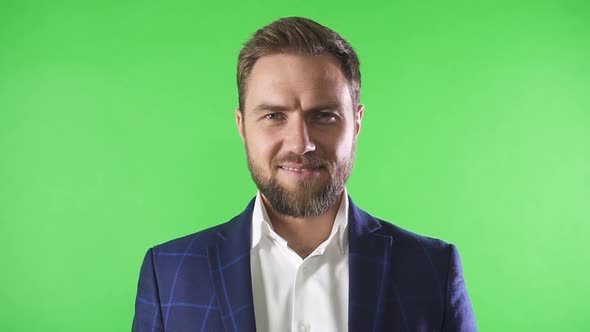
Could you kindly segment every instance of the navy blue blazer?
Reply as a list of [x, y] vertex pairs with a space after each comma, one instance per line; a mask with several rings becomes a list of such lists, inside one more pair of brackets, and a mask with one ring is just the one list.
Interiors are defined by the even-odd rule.
[[[349, 210], [349, 332], [389, 331], [478, 331], [463, 277], [459, 254], [454, 246], [439, 240], [420, 236], [372, 216], [355, 206], [350, 199]], [[148, 250], [141, 268], [132, 331], [207, 331], [246, 332], [255, 331], [255, 322], [250, 270], [251, 222], [254, 200], [252, 200], [245, 211], [228, 222], [194, 234], [162, 244]]]

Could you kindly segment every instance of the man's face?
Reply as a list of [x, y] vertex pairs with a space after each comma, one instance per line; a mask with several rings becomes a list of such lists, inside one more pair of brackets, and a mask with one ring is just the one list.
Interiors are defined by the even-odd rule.
[[274, 211], [280, 214], [298, 218], [319, 216], [336, 203], [352, 170], [356, 142], [360, 129], [363, 112], [362, 106], [352, 105], [351, 95], [348, 82], [341, 71], [337, 59], [331, 55], [313, 56], [286, 54], [262, 56], [253, 67], [247, 82], [244, 114], [236, 109], [236, 121], [246, 148], [249, 169], [257, 186]]

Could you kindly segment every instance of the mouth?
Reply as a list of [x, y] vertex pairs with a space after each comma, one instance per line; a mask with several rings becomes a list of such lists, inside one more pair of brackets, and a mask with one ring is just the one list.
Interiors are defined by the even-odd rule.
[[289, 171], [293, 172], [297, 172], [301, 173], [315, 171], [319, 170], [319, 169], [323, 167], [319, 166], [313, 166], [297, 167], [283, 166], [279, 166], [279, 168]]
[[321, 173], [320, 171], [325, 167], [316, 165], [292, 164], [284, 164], [278, 166], [279, 170], [283, 171], [284, 173], [288, 175], [299, 179], [303, 178], [307, 178], [319, 176]]

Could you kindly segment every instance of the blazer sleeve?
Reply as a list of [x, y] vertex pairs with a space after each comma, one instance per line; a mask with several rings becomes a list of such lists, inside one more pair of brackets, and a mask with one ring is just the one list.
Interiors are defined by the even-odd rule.
[[149, 249], [146, 254], [141, 268], [135, 305], [135, 313], [132, 326], [132, 332], [157, 331], [164, 331], [162, 320], [160, 301], [156, 276], [154, 268], [153, 249]]
[[474, 314], [463, 276], [462, 267], [459, 254], [457, 248], [451, 244], [450, 252], [449, 265], [447, 283], [446, 301], [445, 316], [442, 331], [447, 332], [473, 332], [478, 331]]

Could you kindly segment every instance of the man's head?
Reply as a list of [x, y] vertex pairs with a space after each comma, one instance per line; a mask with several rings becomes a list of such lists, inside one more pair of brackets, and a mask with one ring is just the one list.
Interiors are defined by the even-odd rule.
[[238, 87], [240, 98], [240, 108], [236, 110], [237, 125], [246, 147], [249, 168], [253, 178], [264, 198], [276, 213], [300, 218], [320, 216], [335, 204], [340, 197], [352, 169], [357, 138], [363, 114], [363, 107], [358, 105], [360, 90], [359, 61], [352, 47], [335, 32], [310, 20], [302, 18], [283, 18], [257, 31], [240, 52], [238, 64]]

